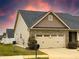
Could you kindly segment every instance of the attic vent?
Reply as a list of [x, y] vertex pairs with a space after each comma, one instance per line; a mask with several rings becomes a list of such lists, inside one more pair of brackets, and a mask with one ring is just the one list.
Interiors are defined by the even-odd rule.
[[48, 18], [49, 21], [53, 21], [53, 15], [49, 15]]

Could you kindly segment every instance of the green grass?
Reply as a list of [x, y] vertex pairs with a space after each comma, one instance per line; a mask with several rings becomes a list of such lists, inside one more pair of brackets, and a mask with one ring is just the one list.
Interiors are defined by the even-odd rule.
[[[19, 55], [35, 55], [35, 51], [33, 50], [26, 49], [19, 47], [15, 46], [15, 50], [13, 46], [14, 45], [6, 45], [0, 44], [0, 56], [6, 56]], [[38, 51], [38, 55], [45, 55], [45, 53]]]

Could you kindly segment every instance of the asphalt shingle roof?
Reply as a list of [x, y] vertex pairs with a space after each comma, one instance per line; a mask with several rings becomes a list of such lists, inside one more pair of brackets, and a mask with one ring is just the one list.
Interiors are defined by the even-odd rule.
[[12, 29], [7, 29], [6, 31], [8, 38], [14, 38], [14, 30]]
[[[47, 13], [49, 12], [34, 11], [31, 11], [19, 10], [20, 13], [28, 27], [30, 27], [34, 24]], [[61, 20], [65, 22], [70, 28], [71, 29], [79, 29], [79, 21], [78, 17], [76, 17], [66, 13], [54, 13], [61, 18]]]
[[61, 19], [62, 20], [71, 28], [69, 29], [79, 29], [79, 19], [74, 16], [70, 15], [71, 14], [60, 13], [56, 13]]
[[19, 10], [20, 13], [28, 27], [30, 27], [34, 24], [48, 12], [35, 11], [31, 11]]

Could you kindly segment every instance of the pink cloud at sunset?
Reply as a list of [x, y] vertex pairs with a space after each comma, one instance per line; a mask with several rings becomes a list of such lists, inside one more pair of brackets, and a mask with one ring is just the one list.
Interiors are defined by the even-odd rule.
[[4, 13], [0, 13], [0, 16], [4, 16], [5, 14]]
[[[10, 28], [12, 28], [12, 25], [14, 28], [13, 24], [14, 25], [16, 18], [16, 13], [12, 13], [9, 17], [8, 15], [8, 21], [6, 23], [7, 26], [4, 26], [7, 27], [8, 26]], [[10, 26], [10, 24], [11, 24], [11, 25]]]
[[[29, 4], [24, 7], [25, 10], [29, 10], [38, 11], [48, 11], [52, 8], [51, 7], [48, 3], [43, 1], [44, 0], [34, 0], [34, 2], [32, 1], [33, 2], [29, 2]], [[30, 1], [31, 1], [32, 0], [30, 0]]]
[[27, 10], [38, 11], [48, 11], [59, 12], [63, 12], [61, 9], [61, 7], [55, 5], [51, 5], [46, 2], [43, 0], [32, 0], [34, 1], [30, 0], [28, 1], [30, 1], [27, 5], [23, 7], [23, 10]]
[[0, 16], [4, 16], [6, 14], [4, 12], [0, 11]]
[[0, 28], [2, 28], [4, 32], [7, 28], [13, 28], [14, 26], [14, 25], [16, 18], [16, 13], [13, 13], [11, 14], [6, 18], [8, 20], [6, 22], [2, 23], [0, 23]]
[[16, 16], [16, 13], [12, 13], [8, 18], [9, 20], [13, 20]]

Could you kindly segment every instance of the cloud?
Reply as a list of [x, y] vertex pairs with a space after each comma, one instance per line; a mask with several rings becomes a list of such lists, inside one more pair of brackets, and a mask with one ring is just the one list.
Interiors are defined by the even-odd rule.
[[4, 16], [5, 14], [6, 13], [0, 12], [0, 16]]
[[[24, 7], [25, 10], [29, 10], [40, 11], [48, 11], [52, 8], [51, 7], [48, 3], [43, 1], [44, 0], [34, 0], [32, 1], [30, 0], [29, 4], [25, 6]], [[33, 3], [33, 1], [34, 1], [34, 2]]]
[[16, 15], [16, 13], [13, 13], [9, 15], [8, 18], [10, 20], [11, 20], [15, 19]]
[[0, 16], [5, 16], [5, 13], [2, 11], [0, 11]]
[[[24, 8], [23, 8], [24, 10], [33, 10], [33, 11], [49, 11], [52, 10], [53, 12], [64, 12], [61, 10], [61, 7], [58, 6], [56, 5], [51, 5], [51, 4], [49, 4], [49, 3], [43, 0], [33, 0], [33, 1], [32, 0], [30, 0], [30, 2], [28, 3], [28, 5], [24, 6]], [[54, 2], [56, 2], [55, 0]], [[34, 2], [33, 1], [34, 1]]]
[[16, 17], [16, 13], [13, 13], [9, 15], [7, 19], [6, 25], [8, 26], [6, 27], [13, 28], [15, 23]]

